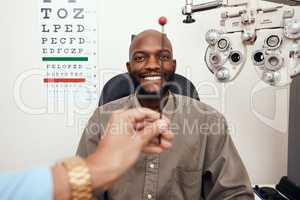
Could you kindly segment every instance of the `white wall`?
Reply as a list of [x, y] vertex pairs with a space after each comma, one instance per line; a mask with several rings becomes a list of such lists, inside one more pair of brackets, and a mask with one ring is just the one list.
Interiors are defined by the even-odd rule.
[[[212, 76], [205, 66], [203, 59], [206, 46], [204, 35], [209, 28], [213, 28], [218, 21], [219, 13], [210, 11], [194, 17], [198, 20], [195, 24], [188, 25], [182, 24], [181, 8], [185, 1], [163, 0], [154, 0], [108, 1], [100, 0], [98, 5], [99, 23], [99, 89], [101, 89], [106, 80], [116, 74], [126, 70], [125, 63], [128, 57], [128, 48], [131, 34], [150, 28], [160, 29], [157, 23], [158, 16], [165, 15], [169, 20], [166, 31], [173, 43], [175, 56], [178, 63], [177, 72], [191, 79], [197, 87], [201, 100], [213, 106], [224, 113], [230, 124], [234, 140], [254, 183], [262, 183], [266, 184], [278, 182], [281, 176], [286, 175], [287, 147], [287, 120], [288, 100], [287, 89], [280, 90], [268, 87], [252, 95], [253, 91], [261, 86], [252, 66], [248, 64], [235, 82], [225, 86], [215, 83]], [[1, 128], [0, 133], [0, 170], [19, 169], [36, 165], [52, 164], [58, 159], [74, 154], [84, 124], [93, 110], [86, 110], [86, 114], [76, 116], [71, 126], [67, 126], [67, 121], [66, 117], [69, 111], [62, 113], [47, 113], [34, 115], [23, 112], [20, 106], [16, 104], [14, 97], [14, 86], [16, 78], [25, 71], [35, 68], [39, 69], [38, 10], [39, 0], [32, 1], [1, 0], [4, 6], [0, 6], [0, 22], [1, 26], [0, 39], [0, 55], [2, 63], [0, 117]], [[24, 82], [21, 89], [24, 102], [33, 108], [42, 107], [47, 103], [40, 76], [34, 76]], [[254, 109], [250, 105], [251, 95], [254, 99]], [[279, 121], [271, 120], [278, 116]], [[96, 106], [97, 102], [91, 102]]]

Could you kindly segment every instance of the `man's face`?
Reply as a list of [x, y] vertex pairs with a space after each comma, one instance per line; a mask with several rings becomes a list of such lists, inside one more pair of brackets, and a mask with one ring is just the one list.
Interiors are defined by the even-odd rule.
[[165, 36], [164, 43], [164, 47], [162, 50], [162, 34], [158, 32], [151, 31], [149, 32], [144, 32], [136, 37], [132, 42], [130, 50], [130, 60], [127, 64], [127, 69], [130, 74], [138, 83], [143, 88], [145, 92], [150, 94], [159, 92], [162, 84], [160, 66], [163, 61], [163, 76], [166, 81], [175, 73], [176, 66], [176, 62], [173, 58], [172, 47], [169, 40]]

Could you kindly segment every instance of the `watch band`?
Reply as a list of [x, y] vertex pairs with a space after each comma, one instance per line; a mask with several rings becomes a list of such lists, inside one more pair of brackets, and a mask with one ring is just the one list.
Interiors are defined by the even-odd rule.
[[91, 200], [92, 198], [92, 187], [91, 174], [89, 169], [86, 163], [82, 158], [78, 157], [73, 157], [62, 161], [63, 166], [66, 168], [69, 177], [69, 181], [71, 189], [71, 199], [74, 200]]

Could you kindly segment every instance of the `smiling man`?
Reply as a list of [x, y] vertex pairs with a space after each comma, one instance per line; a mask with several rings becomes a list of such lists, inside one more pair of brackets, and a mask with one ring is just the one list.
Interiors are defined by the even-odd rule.
[[[159, 111], [163, 105], [160, 105], [160, 98], [166, 99], [168, 98], [162, 98], [168, 95], [170, 83], [175, 84], [173, 81], [176, 68], [176, 60], [173, 59], [172, 47], [171, 43], [168, 38], [163, 35], [159, 32], [154, 30], [148, 30], [141, 33], [134, 38], [130, 46], [129, 53], [129, 62], [127, 62], [127, 69], [132, 79], [136, 89], [136, 94], [142, 106], [154, 109]], [[163, 49], [162, 48], [162, 36], [164, 38]], [[163, 70], [161, 72], [161, 66], [163, 66]]]
[[[129, 61], [126, 66], [135, 86], [135, 93], [97, 108], [90, 120], [82, 136], [78, 149], [77, 154], [85, 158], [94, 152], [99, 141], [103, 135], [110, 113], [116, 110], [143, 107], [159, 110], [171, 121], [171, 130], [175, 135], [171, 149], [159, 155], [142, 154], [133, 168], [108, 191], [101, 191], [95, 195], [99, 199], [121, 200], [125, 199], [136, 200], [146, 199], [173, 200], [197, 200], [201, 199], [220, 200], [239, 199], [243, 200], [254, 199], [248, 175], [229, 134], [224, 117], [208, 105], [188, 97], [174, 94], [168, 90], [170, 82], [173, 78], [176, 67], [176, 62], [173, 58], [172, 44], [165, 35], [163, 49], [162, 48], [162, 34], [154, 30], [146, 30], [136, 36], [131, 43], [129, 51]], [[151, 143], [157, 143], [159, 139], [155, 138]], [[159, 68], [163, 62], [163, 69]]]

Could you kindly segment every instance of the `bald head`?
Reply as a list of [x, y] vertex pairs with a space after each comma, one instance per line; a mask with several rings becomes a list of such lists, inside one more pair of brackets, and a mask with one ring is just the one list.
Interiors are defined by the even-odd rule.
[[[157, 93], [160, 91], [164, 81], [168, 81], [172, 79], [176, 69], [176, 61], [177, 60], [173, 59], [172, 46], [170, 40], [166, 36], [162, 37], [162, 33], [155, 30], [147, 30], [138, 34], [132, 41], [129, 51], [129, 60], [126, 64], [128, 72], [134, 81], [137, 86], [141, 86], [142, 90], [139, 89], [141, 93], [146, 94], [154, 94], [157, 98]], [[162, 41], [164, 42], [162, 46]]]
[[[140, 50], [141, 49], [146, 48], [152, 46], [159, 46], [161, 50], [162, 42], [162, 33], [158, 31], [150, 29], [142, 32], [135, 36], [131, 43], [129, 50], [129, 60], [135, 52]], [[172, 53], [172, 45], [170, 41], [167, 37], [168, 36], [164, 35], [164, 48]]]

